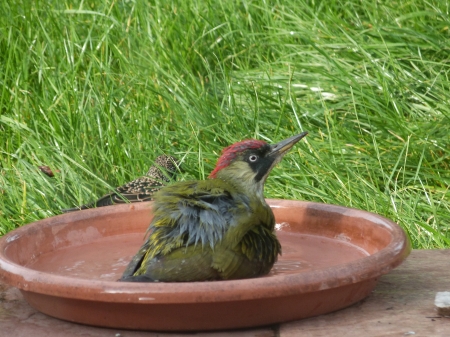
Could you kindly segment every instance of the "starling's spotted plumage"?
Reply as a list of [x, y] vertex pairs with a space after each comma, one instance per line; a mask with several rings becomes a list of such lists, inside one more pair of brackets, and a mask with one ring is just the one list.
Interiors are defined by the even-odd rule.
[[82, 205], [78, 207], [61, 210], [64, 212], [68, 212], [82, 210], [91, 208], [107, 206], [115, 204], [122, 204], [128, 202], [140, 202], [153, 200], [153, 194], [173, 179], [176, 173], [178, 162], [173, 156], [161, 155], [155, 159], [155, 165], [151, 166], [145, 176], [140, 177], [117, 188], [112, 192], [100, 198], [94, 202]]

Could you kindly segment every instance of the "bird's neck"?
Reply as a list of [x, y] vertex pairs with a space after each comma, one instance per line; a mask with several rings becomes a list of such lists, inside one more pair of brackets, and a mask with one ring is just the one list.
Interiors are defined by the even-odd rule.
[[251, 170], [239, 168], [238, 166], [228, 167], [219, 171], [215, 177], [226, 182], [232, 186], [232, 187], [250, 197], [259, 199], [263, 203], [265, 203], [264, 194], [264, 183], [265, 179], [258, 181], [255, 180], [256, 173]]

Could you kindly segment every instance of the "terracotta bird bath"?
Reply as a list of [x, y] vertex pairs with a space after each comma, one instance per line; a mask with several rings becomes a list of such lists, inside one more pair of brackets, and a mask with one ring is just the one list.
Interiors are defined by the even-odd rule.
[[307, 202], [284, 200], [267, 200], [273, 209], [277, 223], [277, 234], [282, 245], [283, 253], [269, 275], [260, 278], [228, 281], [177, 283], [124, 283], [116, 281], [143, 241], [145, 232], [151, 220], [151, 203], [133, 204], [105, 207], [61, 215], [36, 222], [12, 231], [0, 239], [0, 276], [4, 281], [18, 288], [31, 306], [48, 315], [69, 321], [91, 325], [118, 328], [163, 331], [216, 330], [260, 326], [300, 319], [334, 311], [348, 306], [368, 296], [376, 285], [378, 278], [400, 264], [410, 252], [410, 244], [403, 230], [392, 221], [372, 213], [338, 206]]

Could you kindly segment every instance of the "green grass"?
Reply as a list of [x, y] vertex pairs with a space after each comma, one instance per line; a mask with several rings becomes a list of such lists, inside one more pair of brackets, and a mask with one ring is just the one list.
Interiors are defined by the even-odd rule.
[[[305, 130], [311, 132], [272, 173], [266, 185], [266, 197], [310, 200], [343, 205], [375, 212], [390, 218], [406, 229], [415, 248], [450, 248], [450, 57], [450, 10], [448, 2], [439, 0], [421, 1], [227, 1], [223, 0], [125, 1], [24, 1], [0, 4], [0, 226], [0, 235], [33, 221], [58, 214], [60, 209], [91, 201], [110, 189], [144, 173], [157, 155], [168, 152], [182, 158], [185, 171], [180, 179], [204, 179], [213, 168], [221, 148], [241, 139], [252, 137], [274, 142]], [[52, 179], [38, 170], [41, 164], [58, 171]]]

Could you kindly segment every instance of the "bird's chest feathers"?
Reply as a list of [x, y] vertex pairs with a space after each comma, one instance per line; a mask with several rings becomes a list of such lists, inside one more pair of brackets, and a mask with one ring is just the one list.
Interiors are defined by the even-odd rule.
[[225, 234], [225, 238], [224, 242], [226, 246], [238, 245], [241, 240], [248, 232], [253, 230], [258, 227], [263, 227], [267, 229], [271, 232], [274, 230], [275, 222], [273, 213], [269, 206], [265, 202], [261, 203], [258, 201], [249, 207], [248, 211], [244, 213], [239, 214], [236, 218], [236, 223], [230, 226]]

